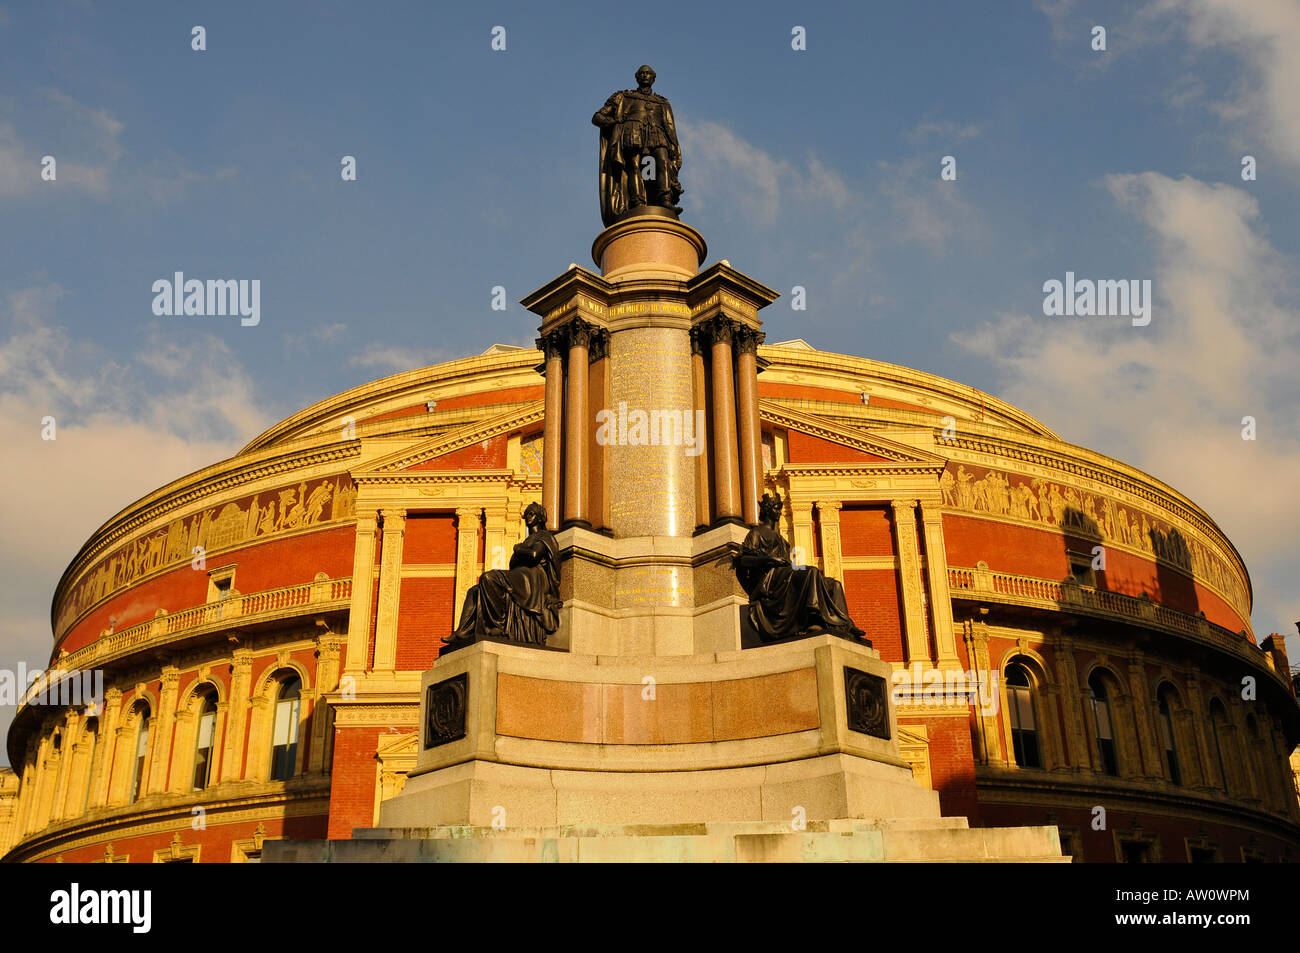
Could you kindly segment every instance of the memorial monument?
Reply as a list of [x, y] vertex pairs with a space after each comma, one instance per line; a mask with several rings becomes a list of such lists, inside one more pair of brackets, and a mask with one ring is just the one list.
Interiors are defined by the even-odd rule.
[[[442, 655], [423, 676], [419, 752], [401, 794], [380, 803], [378, 829], [355, 831], [352, 840], [275, 847], [288, 858], [348, 860], [793, 860], [1062, 859], [1055, 828], [970, 829], [963, 818], [940, 818], [938, 794], [917, 783], [900, 753], [888, 687], [892, 671], [852, 619], [840, 581], [794, 558], [780, 528], [781, 499], [765, 495], [757, 384], [762, 310], [779, 295], [723, 260], [704, 268], [706, 240], [679, 217], [681, 155], [669, 102], [653, 92], [654, 70], [637, 70], [638, 89], [614, 93], [591, 121], [600, 128], [600, 209], [605, 226], [591, 248], [597, 272], [573, 265], [522, 301], [538, 318], [545, 393], [542, 502], [527, 509], [528, 537], [514, 548], [509, 568], [489, 570], [468, 593]], [[937, 482], [941, 461], [914, 478]]]

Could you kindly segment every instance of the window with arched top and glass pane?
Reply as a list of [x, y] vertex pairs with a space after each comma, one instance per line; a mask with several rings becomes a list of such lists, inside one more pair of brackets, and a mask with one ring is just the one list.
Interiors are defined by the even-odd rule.
[[1105, 679], [1100, 671], [1094, 671], [1088, 680], [1096, 739], [1101, 759], [1101, 768], [1104, 773], [1113, 776], [1118, 776], [1119, 770], [1117, 751], [1114, 735], [1110, 698]]
[[210, 782], [213, 762], [217, 711], [217, 698], [215, 692], [209, 692], [202, 696], [198, 709], [198, 717], [192, 789], [196, 791], [205, 789]]
[[147, 768], [146, 759], [148, 750], [150, 726], [150, 709], [146, 706], [140, 710], [136, 739], [136, 746], [129, 799], [132, 804], [138, 799], [144, 787], [147, 774]]
[[297, 675], [291, 675], [281, 681], [277, 694], [273, 726], [271, 780], [287, 780], [295, 774], [298, 740], [301, 682]]
[[1173, 713], [1177, 706], [1177, 697], [1172, 687], [1164, 684], [1157, 693], [1160, 736], [1166, 769], [1171, 782], [1176, 785], [1182, 785], [1181, 768], [1177, 751], [1176, 736], [1173, 721]]
[[1033, 696], [1033, 686], [1028, 670], [1021, 664], [1014, 662], [1007, 667], [1005, 676], [1011, 731], [1012, 746], [1016, 764], [1023, 768], [1042, 768], [1038, 728]]

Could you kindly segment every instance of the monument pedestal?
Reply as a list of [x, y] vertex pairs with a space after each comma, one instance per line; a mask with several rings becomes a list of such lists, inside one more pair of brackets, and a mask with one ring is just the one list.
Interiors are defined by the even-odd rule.
[[969, 829], [964, 818], [941, 818], [938, 794], [918, 784], [900, 754], [889, 690], [892, 667], [864, 644], [828, 635], [741, 649], [741, 614], [749, 603], [732, 563], [751, 525], [758, 523], [763, 467], [757, 384], [758, 311], [778, 295], [722, 262], [697, 273], [705, 253], [704, 238], [669, 212], [648, 209], [604, 229], [592, 249], [602, 276], [574, 266], [523, 301], [539, 316], [546, 394], [542, 498], [559, 559], [560, 622], [544, 649], [483, 640], [440, 657], [421, 679], [420, 750], [402, 791], [379, 807], [379, 828], [354, 831], [352, 841], [266, 842], [265, 860], [665, 860], [1063, 860], [1055, 828]]
[[267, 861], [988, 861], [1062, 860], [1056, 828], [969, 829], [964, 818], [942, 818], [937, 794], [917, 784], [897, 749], [897, 730], [886, 689], [889, 668], [872, 649], [826, 635], [757, 649], [686, 656], [629, 658], [545, 652], [505, 643], [481, 642], [442, 658], [424, 675], [421, 712], [423, 747], [402, 793], [380, 804], [379, 828], [355, 831], [351, 841], [266, 843]]

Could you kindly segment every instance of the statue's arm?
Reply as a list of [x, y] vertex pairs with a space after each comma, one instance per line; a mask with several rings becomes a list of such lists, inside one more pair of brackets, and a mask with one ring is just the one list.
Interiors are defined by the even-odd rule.
[[592, 124], [603, 128], [615, 124], [617, 120], [617, 112], [621, 93], [615, 93], [608, 98], [604, 106], [593, 115]]

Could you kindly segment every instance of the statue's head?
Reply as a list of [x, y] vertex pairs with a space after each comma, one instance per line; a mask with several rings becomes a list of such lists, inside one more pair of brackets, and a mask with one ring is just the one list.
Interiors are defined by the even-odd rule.
[[545, 525], [547, 520], [547, 513], [544, 507], [538, 502], [533, 502], [526, 507], [523, 514], [523, 518], [526, 525], [530, 527], [537, 525]]
[[759, 504], [759, 514], [761, 520], [778, 519], [783, 508], [783, 502], [779, 494], [765, 494]]
[[635, 78], [639, 87], [652, 86], [656, 78], [656, 72], [648, 65], [643, 65], [636, 71]]

